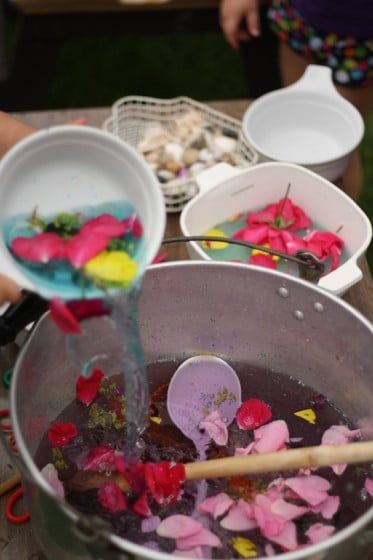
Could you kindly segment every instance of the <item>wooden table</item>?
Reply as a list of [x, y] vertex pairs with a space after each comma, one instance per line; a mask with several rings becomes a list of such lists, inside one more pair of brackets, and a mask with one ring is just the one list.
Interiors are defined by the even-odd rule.
[[[44, 560], [44, 556], [33, 537], [30, 523], [19, 526], [14, 526], [5, 521], [3, 515], [6, 497], [2, 497], [0, 501], [0, 560]], [[39, 112], [18, 114], [18, 116], [37, 128], [64, 123], [79, 116], [86, 117], [89, 125], [100, 127], [103, 122], [110, 112], [109, 108], [98, 108], [63, 111]], [[373, 317], [373, 282], [365, 257], [360, 264], [364, 275], [363, 280], [350, 290], [344, 298], [372, 321]], [[237, 118], [241, 117], [249, 102], [245, 100], [226, 102], [215, 102], [210, 105]], [[13, 363], [18, 349], [13, 345], [9, 346], [0, 350], [0, 371], [3, 371]], [[1, 449], [0, 456], [0, 482], [13, 475], [14, 471]], [[170, 260], [175, 260], [187, 258], [185, 245], [181, 244], [167, 247], [167, 252]], [[178, 222], [178, 215], [168, 214], [166, 236], [172, 236], [180, 233]], [[6, 407], [6, 391], [0, 386], [0, 408]]]

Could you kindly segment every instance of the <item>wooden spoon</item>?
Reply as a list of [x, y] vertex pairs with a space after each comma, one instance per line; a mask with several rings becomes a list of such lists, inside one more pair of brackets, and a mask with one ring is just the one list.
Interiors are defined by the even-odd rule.
[[[353, 464], [373, 461], [373, 441], [368, 441], [351, 443], [335, 446], [316, 446], [292, 449], [268, 453], [208, 460], [185, 464], [186, 480], [197, 480], [215, 478], [228, 478], [245, 475], [296, 470], [301, 468], [318, 467], [323, 467], [341, 463]], [[79, 471], [66, 485], [68, 491], [85, 491], [91, 489], [99, 488], [109, 481], [116, 482], [123, 492], [129, 491], [129, 485], [119, 473], [114, 473], [109, 476], [103, 474], [86, 471]], [[21, 481], [19, 475], [15, 475], [0, 485], [0, 496], [9, 491]]]

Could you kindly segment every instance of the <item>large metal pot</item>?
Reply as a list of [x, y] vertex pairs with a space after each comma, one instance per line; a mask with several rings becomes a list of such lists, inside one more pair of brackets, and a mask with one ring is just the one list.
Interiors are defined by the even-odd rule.
[[[273, 271], [236, 264], [205, 262], [180, 262], [151, 267], [145, 276], [139, 307], [140, 331], [147, 361], [173, 358], [182, 359], [194, 354], [209, 352], [292, 375], [329, 397], [355, 421], [373, 414], [373, 378], [371, 374], [373, 359], [373, 326], [344, 302], [305, 282]], [[54, 560], [84, 560], [95, 558], [119, 560], [136, 557], [163, 560], [173, 557], [138, 546], [108, 533], [102, 523], [84, 520], [82, 516], [54, 497], [32, 461], [40, 440], [50, 423], [75, 396], [76, 372], [68, 357], [64, 337], [46, 315], [31, 335], [17, 362], [11, 392], [11, 411], [16, 442], [20, 452], [19, 466], [25, 475], [28, 504], [35, 533], [48, 557]], [[338, 560], [356, 558], [369, 560], [373, 540], [367, 524], [373, 519], [373, 507], [368, 512], [327, 541], [300, 551], [281, 555], [281, 560]], [[105, 329], [105, 321], [93, 319], [89, 327], [95, 351], [116, 352], [118, 343]]]

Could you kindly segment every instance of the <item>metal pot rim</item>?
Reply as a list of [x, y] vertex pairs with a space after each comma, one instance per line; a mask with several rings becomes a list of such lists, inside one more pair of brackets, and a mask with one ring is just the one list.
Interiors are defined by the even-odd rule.
[[[207, 266], [218, 269], [233, 268], [258, 272], [269, 275], [274, 275], [291, 284], [299, 284], [327, 298], [343, 308], [358, 319], [373, 333], [373, 325], [362, 314], [347, 303], [336, 296], [316, 286], [305, 281], [274, 270], [238, 263], [232, 263], [209, 261], [193, 261], [189, 260], [158, 264], [148, 267], [148, 272], [167, 270], [171, 267], [183, 268], [188, 267], [203, 267]], [[22, 459], [22, 471], [28, 475], [35, 483], [56, 500], [67, 515], [74, 521], [79, 520], [79, 514], [65, 502], [57, 497], [42, 476], [26, 446], [19, 426], [16, 414], [12, 414], [13, 433]], [[307, 557], [311, 554], [316, 554], [324, 552], [329, 548], [340, 543], [360, 530], [373, 519], [373, 506], [369, 510], [352, 523], [328, 539], [320, 543], [309, 546], [303, 550], [277, 555], [280, 560], [300, 560]], [[107, 537], [109, 541], [120, 549], [128, 551], [136, 556], [146, 558], [150, 560], [175, 560], [175, 555], [154, 551], [117, 536], [112, 533], [108, 533]], [[27, 350], [31, 340], [37, 329], [32, 332], [22, 349], [15, 365], [10, 393], [10, 411], [16, 411], [16, 390], [19, 371], [19, 364]], [[40, 319], [45, 320], [47, 313]]]

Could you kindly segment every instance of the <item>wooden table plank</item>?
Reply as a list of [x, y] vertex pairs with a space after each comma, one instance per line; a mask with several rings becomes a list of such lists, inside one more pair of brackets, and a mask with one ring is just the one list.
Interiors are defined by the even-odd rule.
[[[44, 556], [33, 538], [30, 523], [20, 526], [15, 526], [5, 522], [0, 522], [0, 560], [44, 560]], [[110, 108], [93, 108], [87, 109], [23, 113], [18, 116], [30, 124], [38, 128], [59, 124], [63, 124], [75, 118], [83, 116], [87, 119], [89, 125], [99, 127], [110, 113]], [[364, 276], [363, 280], [349, 290], [345, 297], [347, 301], [358, 309], [369, 319], [373, 321], [373, 284], [371, 275], [365, 258], [363, 258], [361, 264]], [[249, 100], [236, 100], [238, 101], [216, 102], [209, 103], [213, 107], [239, 119], [249, 104]], [[0, 371], [4, 371], [14, 360], [16, 349], [13, 344], [0, 350]], [[186, 244], [169, 245], [164, 251], [168, 254], [170, 260], [187, 259]], [[4, 480], [13, 474], [14, 470], [3, 453], [0, 453], [0, 480]], [[179, 215], [169, 214], [167, 222], [166, 236], [172, 236], [180, 234], [178, 221]], [[0, 407], [6, 407], [6, 391], [0, 385]], [[3, 516], [6, 499], [4, 496], [0, 501], [0, 516]]]

